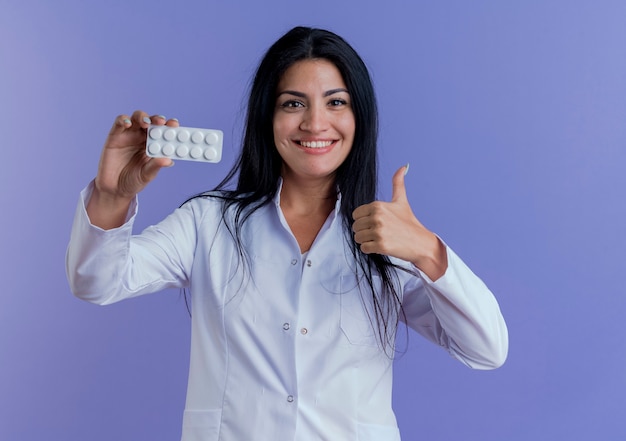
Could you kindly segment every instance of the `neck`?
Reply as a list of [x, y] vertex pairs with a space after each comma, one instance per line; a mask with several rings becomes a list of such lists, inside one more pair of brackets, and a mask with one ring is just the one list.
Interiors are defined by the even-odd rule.
[[312, 215], [318, 213], [327, 216], [334, 209], [337, 198], [337, 194], [334, 179], [322, 179], [318, 180], [298, 179], [292, 176], [283, 176], [283, 181], [280, 198], [280, 205], [283, 210], [287, 210], [298, 215]]

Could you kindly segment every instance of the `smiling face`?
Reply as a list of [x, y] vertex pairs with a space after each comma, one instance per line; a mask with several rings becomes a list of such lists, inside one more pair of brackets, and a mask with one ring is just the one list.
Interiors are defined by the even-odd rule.
[[286, 180], [293, 178], [320, 179], [334, 179], [334, 173], [347, 157], [352, 147], [355, 130], [355, 120], [348, 91], [339, 70], [333, 63], [323, 59], [302, 60], [288, 68], [278, 83], [276, 103], [273, 121], [274, 142], [283, 162], [282, 177]]

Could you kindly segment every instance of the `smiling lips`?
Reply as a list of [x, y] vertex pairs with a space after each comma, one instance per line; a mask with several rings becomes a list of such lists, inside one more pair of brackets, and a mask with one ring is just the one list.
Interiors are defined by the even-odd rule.
[[307, 148], [316, 149], [320, 149], [325, 148], [330, 146], [335, 141], [328, 140], [326, 141], [297, 141], [298, 144], [303, 147]]

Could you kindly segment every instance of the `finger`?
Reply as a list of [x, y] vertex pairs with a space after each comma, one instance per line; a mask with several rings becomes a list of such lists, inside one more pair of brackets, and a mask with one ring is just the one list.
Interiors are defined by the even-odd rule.
[[392, 179], [392, 202], [402, 202], [407, 201], [406, 190], [404, 181], [406, 173], [408, 170], [408, 165], [404, 166], [397, 170]]
[[172, 118], [168, 120], [167, 120], [165, 124], [166, 126], [173, 127], [179, 127], [179, 122], [177, 118]]
[[145, 112], [138, 110], [133, 113], [131, 119], [133, 127], [139, 127], [145, 129], [152, 123], [151, 119], [146, 112]]
[[115, 135], [121, 133], [131, 127], [132, 123], [130, 117], [127, 115], [123, 114], [117, 116], [114, 121], [113, 125], [110, 131], [110, 135]]
[[142, 173], [144, 178], [147, 183], [153, 180], [161, 169], [173, 166], [174, 162], [168, 158], [151, 158], [144, 166]]
[[360, 244], [360, 250], [365, 254], [369, 254], [376, 253], [376, 251], [374, 247], [373, 247], [371, 243], [367, 242], [367, 243]]
[[375, 233], [368, 229], [368, 230], [359, 231], [354, 234], [354, 239], [357, 243], [362, 245], [368, 242], [374, 242], [378, 237]]
[[163, 125], [166, 123], [167, 119], [164, 115], [154, 115], [150, 116], [150, 124], [155, 125]]
[[352, 225], [352, 230], [356, 233], [365, 230], [371, 229], [373, 225], [372, 219], [368, 216], [356, 219]]
[[370, 204], [366, 204], [358, 207], [354, 210], [352, 214], [353, 220], [355, 220], [359, 219], [363, 217], [369, 216], [371, 212], [371, 208]]
[[379, 243], [375, 241], [365, 241], [359, 244], [359, 246], [360, 250], [365, 254], [386, 254], [385, 250], [381, 247]]

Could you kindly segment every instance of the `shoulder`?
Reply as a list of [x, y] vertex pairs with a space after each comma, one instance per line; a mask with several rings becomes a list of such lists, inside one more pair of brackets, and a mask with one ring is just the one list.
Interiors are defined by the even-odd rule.
[[185, 201], [178, 209], [192, 212], [195, 217], [213, 217], [217, 215], [230, 222], [239, 222], [246, 219], [256, 212], [268, 204], [269, 200], [259, 200], [248, 193], [239, 193], [232, 191], [208, 191], [193, 196]]
[[179, 209], [188, 210], [199, 213], [209, 210], [222, 209], [225, 202], [229, 199], [225, 191], [208, 191], [197, 194], [189, 198], [180, 205]]

